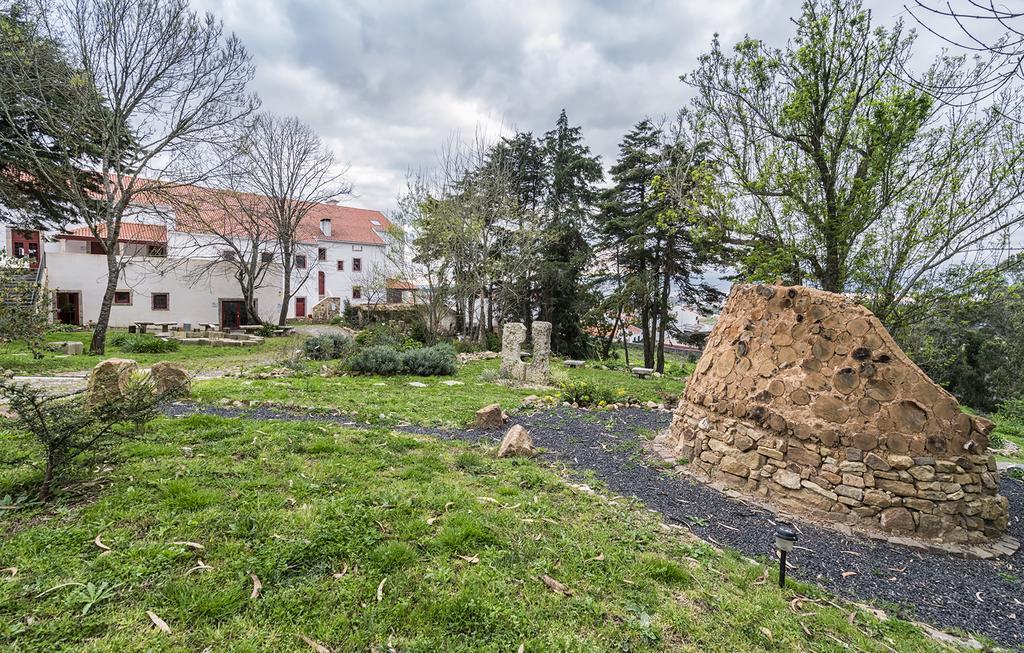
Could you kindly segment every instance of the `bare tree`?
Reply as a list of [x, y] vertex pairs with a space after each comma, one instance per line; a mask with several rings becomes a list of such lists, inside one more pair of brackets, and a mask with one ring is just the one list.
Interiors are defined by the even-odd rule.
[[[310, 127], [294, 117], [280, 117], [269, 114], [259, 114], [256, 119], [241, 150], [244, 185], [254, 193], [265, 197], [267, 202], [267, 218], [275, 235], [277, 250], [283, 274], [282, 299], [279, 322], [282, 326], [287, 318], [289, 302], [308, 277], [316, 265], [296, 266], [296, 256], [304, 256], [305, 244], [314, 238], [305, 220], [317, 206], [351, 193], [351, 185], [344, 180], [345, 170], [341, 169], [333, 154]], [[304, 276], [300, 279], [294, 279], [296, 271]], [[316, 261], [316, 255], [306, 259]]]
[[[209, 174], [203, 152], [226, 142], [233, 126], [255, 109], [258, 101], [245, 88], [255, 73], [248, 54], [235, 35], [225, 35], [221, 24], [208, 14], [200, 15], [190, 9], [187, 0], [64, 0], [50, 11], [47, 22], [52, 36], [67, 49], [68, 59], [75, 62], [89, 82], [71, 89], [83, 95], [79, 105], [87, 109], [70, 119], [85, 127], [99, 149], [91, 160], [67, 160], [66, 169], [49, 172], [47, 166], [32, 166], [48, 177], [39, 180], [69, 205], [107, 252], [107, 281], [90, 348], [93, 354], [103, 354], [113, 295], [130, 254], [119, 252], [118, 245], [124, 219], [158, 209], [172, 188], [200, 182]], [[69, 118], [65, 111], [52, 112], [46, 105], [39, 107], [41, 123], [63, 124]], [[79, 166], [95, 173], [89, 182], [80, 182]], [[34, 155], [31, 142], [23, 143], [26, 155]], [[93, 111], [98, 96], [106, 111]]]
[[962, 102], [961, 95], [970, 103], [988, 99], [1013, 82], [1024, 80], [1024, 10], [990, 0], [916, 0], [904, 7], [920, 27], [964, 53], [979, 57], [977, 74], [965, 80], [959, 79], [953, 83], [924, 79], [909, 75], [918, 85], [941, 100]]
[[269, 198], [247, 192], [249, 173], [235, 161], [226, 165], [216, 179], [225, 186], [221, 189], [192, 187], [178, 194], [173, 205], [179, 232], [189, 239], [177, 249], [184, 250], [180, 261], [188, 263], [186, 277], [195, 285], [213, 275], [231, 276], [238, 285], [244, 304], [241, 320], [244, 325], [261, 321], [256, 300], [257, 291], [276, 280], [281, 268], [276, 262], [278, 255], [278, 239], [271, 216]]

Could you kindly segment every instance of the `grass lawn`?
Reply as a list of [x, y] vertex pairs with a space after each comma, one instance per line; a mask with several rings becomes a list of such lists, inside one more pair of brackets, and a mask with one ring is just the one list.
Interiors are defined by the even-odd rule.
[[999, 456], [998, 459], [1020, 463], [1024, 463], [1024, 422], [997, 414], [988, 417], [994, 421], [996, 425], [990, 437], [996, 438], [1015, 443], [1020, 449], [1020, 454], [1015, 457]]
[[[268, 339], [262, 344], [249, 347], [215, 347], [207, 345], [181, 345], [178, 351], [158, 354], [128, 353], [108, 344], [105, 356], [82, 355], [78, 356], [64, 356], [47, 350], [42, 359], [34, 359], [21, 343], [7, 343], [0, 346], [0, 368], [10, 369], [20, 375], [47, 375], [62, 372], [88, 370], [104, 359], [114, 357], [134, 359], [144, 366], [163, 360], [179, 363], [193, 370], [216, 368], [220, 369], [259, 362], [265, 363], [286, 358], [289, 352], [300, 346], [303, 339], [300, 335]], [[45, 337], [48, 342], [79, 340], [84, 343], [86, 353], [91, 339], [91, 331], [73, 331], [69, 332], [52, 332]]]
[[[769, 568], [710, 548], [623, 499], [589, 494], [564, 483], [551, 469], [527, 460], [496, 460], [483, 448], [378, 430], [359, 431], [310, 423], [270, 423], [197, 416], [153, 423], [150, 440], [125, 444], [69, 484], [52, 505], [1, 510], [0, 567], [8, 567], [0, 578], [0, 648], [6, 651], [378, 651], [383, 652], [527, 651], [940, 651], [909, 624], [893, 620], [883, 622], [801, 585], [780, 592]], [[0, 496], [26, 493], [39, 478], [37, 450], [0, 430], [0, 459], [16, 461], [0, 470]], [[167, 624], [169, 634], [154, 627], [147, 610]]]
[[[456, 375], [451, 377], [377, 376], [349, 376], [327, 377], [316, 375], [266, 379], [215, 379], [194, 384], [194, 394], [199, 400], [214, 403], [226, 398], [231, 400], [268, 401], [291, 407], [339, 410], [359, 420], [379, 424], [394, 424], [402, 421], [422, 425], [463, 426], [472, 420], [476, 410], [489, 403], [500, 403], [505, 410], [515, 409], [529, 395], [557, 395], [559, 391], [509, 387], [492, 381], [499, 366], [498, 359], [461, 365]], [[683, 390], [685, 379], [680, 376], [639, 379], [624, 370], [614, 369], [603, 370], [593, 366], [568, 370], [553, 362], [556, 377], [587, 381], [610, 388], [619, 396], [658, 402], [676, 399]], [[409, 382], [425, 383], [427, 387], [410, 387]], [[462, 385], [446, 385], [444, 381], [457, 381]]]

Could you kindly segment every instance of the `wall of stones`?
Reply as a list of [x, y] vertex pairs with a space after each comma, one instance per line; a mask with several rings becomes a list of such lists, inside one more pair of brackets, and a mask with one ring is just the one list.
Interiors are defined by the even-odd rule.
[[807, 512], [857, 528], [952, 542], [976, 542], [1002, 534], [1008, 522], [1008, 501], [999, 495], [995, 459], [986, 453], [990, 421], [962, 413], [956, 399], [931, 381], [898, 347], [879, 320], [869, 311], [838, 295], [804, 287], [735, 285], [679, 405], [670, 431], [659, 439], [659, 445], [688, 462], [693, 471], [789, 509]]

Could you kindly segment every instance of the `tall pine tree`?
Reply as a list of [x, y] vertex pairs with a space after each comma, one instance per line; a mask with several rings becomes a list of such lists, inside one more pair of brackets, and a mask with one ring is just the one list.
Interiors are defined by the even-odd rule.
[[549, 182], [545, 204], [547, 219], [542, 232], [541, 256], [537, 271], [539, 298], [539, 318], [552, 323], [552, 348], [559, 353], [572, 356], [581, 356], [587, 353], [587, 338], [580, 321], [586, 310], [587, 296], [584, 276], [593, 257], [593, 250], [585, 235], [597, 201], [596, 184], [604, 178], [599, 156], [591, 155], [590, 148], [583, 143], [581, 126], [570, 127], [564, 108], [553, 130], [544, 135], [544, 145], [549, 175]]

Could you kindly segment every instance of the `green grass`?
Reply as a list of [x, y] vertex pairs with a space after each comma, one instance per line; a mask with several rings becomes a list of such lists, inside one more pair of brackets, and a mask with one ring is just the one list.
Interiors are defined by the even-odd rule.
[[996, 438], [1015, 443], [1020, 449], [1020, 454], [1015, 457], [999, 456], [999, 459], [1013, 462], [1024, 463], [1024, 421], [997, 414], [988, 416], [995, 422], [995, 427], [990, 435], [991, 438]]
[[[407, 422], [422, 425], [462, 426], [471, 421], [476, 410], [491, 403], [500, 403], [505, 410], [515, 409], [529, 395], [558, 395], [558, 389], [543, 390], [511, 387], [493, 382], [499, 365], [497, 359], [462, 365], [454, 377], [376, 376], [303, 376], [268, 379], [216, 379], [194, 384], [194, 394], [199, 400], [215, 404], [222, 399], [270, 402], [291, 407], [338, 410], [358, 420], [381, 424]], [[591, 367], [573, 370], [560, 370], [560, 363], [552, 363], [557, 376], [586, 379], [612, 388], [622, 396], [657, 402], [678, 398], [686, 381], [678, 377], [639, 379], [622, 370], [604, 370]], [[425, 383], [427, 387], [412, 387], [409, 382]], [[463, 385], [444, 385], [446, 381], [458, 381]]]
[[[263, 344], [247, 347], [217, 347], [206, 345], [181, 345], [178, 351], [159, 354], [126, 353], [108, 344], [105, 356], [94, 356], [87, 353], [79, 356], [64, 356], [48, 350], [41, 359], [34, 359], [25, 347], [17, 342], [0, 345], [0, 368], [9, 369], [20, 375], [47, 375], [63, 372], [87, 370], [106, 358], [117, 357], [130, 358], [145, 366], [162, 360], [180, 363], [193, 370], [213, 368], [223, 369], [229, 367], [248, 365], [258, 362], [268, 363], [274, 360], [285, 358], [289, 352], [300, 346], [303, 338], [298, 336], [267, 339]], [[91, 331], [73, 331], [69, 332], [54, 332], [47, 334], [46, 341], [81, 341], [88, 353]]]
[[[197, 416], [155, 422], [150, 441], [129, 443], [68, 480], [54, 504], [1, 511], [0, 566], [18, 568], [0, 577], [0, 649], [7, 651], [240, 651], [308, 652], [304, 636], [335, 651], [399, 651], [403, 652], [524, 651], [940, 651], [911, 625], [896, 620], [882, 621], [800, 584], [781, 592], [771, 578], [773, 570], [730, 553], [719, 553], [638, 506], [573, 490], [550, 469], [527, 460], [495, 460], [487, 449], [380, 430], [359, 431], [312, 423], [265, 423]], [[9, 432], [0, 432], [0, 459], [22, 461], [0, 470], [0, 495], [25, 493], [39, 480], [38, 452]], [[568, 587], [567, 595], [551, 590], [540, 578], [547, 575]], [[169, 635], [151, 626], [149, 610], [169, 624]], [[263, 584], [259, 598], [251, 598], [253, 573]], [[791, 603], [799, 594], [812, 600]]]

